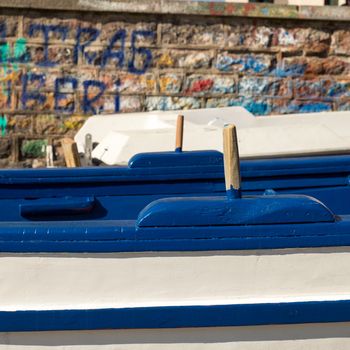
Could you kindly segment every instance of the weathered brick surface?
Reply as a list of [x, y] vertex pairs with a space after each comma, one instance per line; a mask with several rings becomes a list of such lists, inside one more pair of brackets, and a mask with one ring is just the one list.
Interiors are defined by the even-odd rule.
[[39, 115], [34, 118], [34, 123], [33, 127], [34, 129], [34, 133], [38, 135], [43, 135], [60, 134], [65, 132], [66, 131], [64, 125], [62, 121], [62, 118], [56, 116], [50, 115]]
[[284, 96], [282, 97], [292, 96], [292, 80], [261, 77], [242, 77], [239, 82], [239, 95], [246, 96], [260, 96], [279, 97]]
[[223, 46], [225, 37], [224, 29], [222, 24], [195, 24], [191, 23], [178, 25], [173, 23], [167, 23], [162, 25], [162, 43], [166, 45], [168, 44], [177, 45], [209, 46], [215, 45], [218, 46]]
[[228, 27], [227, 47], [234, 49], [238, 46], [244, 46], [249, 47], [252, 49], [263, 49], [269, 47], [274, 33], [273, 28], [265, 26], [253, 26], [245, 24], [241, 25], [237, 24]]
[[184, 90], [187, 95], [195, 95], [226, 94], [235, 93], [235, 80], [234, 76], [226, 76], [204, 75], [191, 75], [187, 77], [187, 78]]
[[7, 137], [4, 137], [0, 139], [0, 158], [6, 158], [10, 157], [11, 151], [11, 139]]
[[26, 134], [32, 134], [33, 132], [33, 116], [29, 115], [18, 115], [14, 116], [9, 116], [7, 122], [7, 132], [13, 133]]
[[154, 60], [158, 68], [162, 69], [171, 68], [179, 68], [191, 70], [204, 69], [210, 69], [215, 53], [211, 50], [202, 50], [198, 51], [190, 50], [185, 50], [169, 49], [167, 50], [162, 50], [155, 53]]
[[[135, 35], [135, 41], [138, 46], [151, 45], [155, 45], [157, 38], [156, 31], [157, 33], [157, 26], [156, 22], [152, 21], [152, 18], [141, 20], [136, 21], [131, 18], [129, 20], [120, 18], [119, 22], [114, 16], [109, 16], [105, 19], [101, 19], [101, 32], [100, 39], [102, 43], [109, 44], [112, 37], [118, 32], [125, 32], [125, 37], [127, 42], [130, 43], [132, 40], [132, 36]], [[133, 34], [136, 26], [137, 28], [138, 34]], [[142, 35], [141, 32], [148, 33], [148, 35]], [[117, 44], [121, 45], [121, 40]]]
[[337, 98], [345, 98], [350, 97], [350, 81], [345, 80], [337, 81], [338, 80], [322, 79], [323, 80], [313, 78], [308, 80], [300, 79], [295, 81], [295, 96], [299, 98], [308, 98], [315, 99], [322, 98], [331, 101]]
[[65, 135], [73, 137], [88, 115], [100, 113], [131, 112], [161, 109], [178, 109], [235, 106], [243, 106], [257, 115], [338, 110], [350, 110], [350, 31], [346, 22], [257, 19], [240, 17], [188, 15], [178, 16], [154, 14], [134, 14], [79, 12], [54, 12], [19, 10], [12, 13], [10, 9], [1, 11], [0, 21], [0, 166], [43, 166], [42, 146], [49, 142], [55, 146], [55, 164], [63, 165], [59, 139]]
[[332, 103], [329, 103], [323, 100], [298, 100], [295, 99], [291, 100], [273, 101], [273, 111], [279, 114], [300, 113], [309, 113], [332, 111]]
[[254, 98], [254, 97], [249, 98], [241, 97], [234, 97], [230, 98], [211, 98], [207, 99], [206, 106], [208, 108], [215, 108], [231, 106], [242, 106], [257, 115], [261, 115], [270, 114], [272, 111], [272, 106], [271, 102], [267, 99], [258, 97]]
[[202, 100], [198, 98], [190, 97], [147, 97], [145, 102], [146, 110], [167, 110], [188, 109], [194, 109], [203, 107]]
[[240, 54], [225, 52], [221, 52], [223, 53], [218, 54], [215, 66], [216, 69], [221, 72], [231, 72], [245, 74], [251, 74], [262, 75], [270, 73], [273, 67], [274, 67], [275, 57], [271, 55], [259, 54], [261, 55], [251, 54]]
[[317, 29], [308, 27], [296, 27], [288, 28], [279, 28], [275, 34], [276, 34], [272, 41], [273, 46], [288, 47], [293, 49], [297, 48], [301, 48], [305, 50], [310, 50], [323, 51], [319, 48], [321, 47], [323, 48], [329, 46], [331, 37], [330, 33], [326, 27], [322, 30]]
[[151, 74], [138, 75], [130, 74], [125, 74], [120, 77], [120, 85], [117, 89], [122, 93], [122, 92], [130, 94], [152, 94], [157, 92], [157, 87], [155, 75]]
[[331, 49], [334, 54], [346, 55], [350, 55], [350, 39], [349, 34], [350, 36], [350, 31], [348, 30], [338, 30], [340, 31], [335, 31], [332, 37], [332, 42]]
[[182, 88], [183, 79], [184, 79], [182, 74], [167, 72], [169, 73], [160, 73], [159, 78], [159, 92], [162, 94], [179, 94]]
[[350, 71], [350, 61], [346, 58], [342, 58], [331, 56], [326, 58], [310, 57], [291, 57], [283, 59], [281, 63], [277, 67], [274, 72], [277, 75], [283, 77], [313, 76], [332, 75], [348, 75]]
[[[138, 96], [121, 96], [119, 100], [119, 108], [120, 112], [138, 112], [142, 111], [145, 107], [145, 105], [142, 98]], [[113, 106], [114, 108], [114, 103]]]
[[2, 38], [6, 37], [7, 38], [18, 38], [19, 33], [18, 30], [18, 26], [20, 22], [20, 20], [19, 16], [11, 16], [1, 15], [0, 18], [0, 26], [2, 37]]
[[73, 47], [58, 47], [51, 44], [48, 48], [47, 58], [45, 55], [45, 48], [42, 46], [28, 46], [27, 51], [29, 56], [27, 60], [29, 60], [37, 66], [41, 66], [45, 65], [45, 62], [48, 58], [52, 65], [71, 65], [73, 62]]

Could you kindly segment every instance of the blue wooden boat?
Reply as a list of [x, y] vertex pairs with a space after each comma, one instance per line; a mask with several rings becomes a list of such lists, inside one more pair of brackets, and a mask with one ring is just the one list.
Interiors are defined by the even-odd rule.
[[[173, 152], [138, 154], [131, 159], [127, 167], [97, 167], [93, 168], [4, 170], [0, 170], [0, 197], [6, 210], [0, 212], [0, 220], [27, 220], [38, 219], [42, 220], [103, 219], [135, 219], [141, 209], [151, 201], [167, 196], [203, 196], [224, 193], [223, 165], [222, 154], [215, 151], [200, 151], [196, 152]], [[243, 181], [242, 186], [243, 195], [251, 195], [275, 192], [276, 193], [306, 194], [316, 197], [340, 215], [350, 212], [350, 189], [349, 185], [350, 163], [350, 155], [330, 155], [307, 157], [246, 160], [241, 161], [241, 169]]]
[[232, 182], [226, 182], [227, 196], [185, 197], [157, 199], [142, 209], [134, 220], [90, 220], [35, 222], [0, 222], [0, 318], [0, 347], [18, 349], [23, 347], [48, 349], [54, 347], [68, 349], [162, 349], [239, 349], [258, 350], [265, 349], [347, 349], [350, 345], [350, 278], [350, 218], [346, 215], [337, 215], [321, 202], [306, 195], [283, 195], [241, 196], [240, 189]]

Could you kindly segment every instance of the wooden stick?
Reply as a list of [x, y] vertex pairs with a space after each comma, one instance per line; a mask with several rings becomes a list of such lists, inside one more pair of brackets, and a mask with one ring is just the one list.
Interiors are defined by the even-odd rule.
[[48, 168], [52, 168], [54, 167], [53, 158], [53, 146], [49, 144], [49, 145], [46, 146], [46, 167]]
[[85, 135], [85, 150], [84, 154], [85, 166], [91, 166], [92, 164], [92, 135], [89, 133]]
[[175, 151], [182, 151], [183, 145], [183, 139], [184, 121], [184, 116], [182, 115], [178, 115], [177, 119], [176, 138]]
[[228, 191], [233, 190], [240, 191], [241, 187], [240, 165], [239, 160], [238, 142], [237, 138], [236, 127], [233, 125], [228, 125], [224, 127], [223, 134], [223, 144], [224, 158], [225, 180], [226, 190]]
[[65, 159], [66, 165], [68, 167], [80, 167], [81, 165], [76, 143], [71, 139], [67, 138], [61, 139], [61, 143]]

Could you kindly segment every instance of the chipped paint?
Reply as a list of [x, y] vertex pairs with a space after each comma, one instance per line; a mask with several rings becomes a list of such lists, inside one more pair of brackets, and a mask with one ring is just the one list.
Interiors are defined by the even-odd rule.
[[295, 37], [294, 33], [287, 29], [283, 28], [279, 30], [278, 35], [278, 44], [284, 46], [289, 46], [297, 44], [297, 41]]
[[161, 96], [163, 97], [146, 97], [146, 110], [168, 110], [189, 109], [194, 109], [201, 108], [201, 100], [197, 98], [189, 97], [167, 97]]
[[170, 53], [164, 53], [158, 60], [158, 64], [161, 66], [171, 66], [175, 63], [174, 62], [170, 55], [168, 54]]
[[238, 90], [240, 95], [245, 96], [269, 96], [273, 97], [280, 96], [284, 96], [284, 97], [292, 95], [292, 82], [287, 80], [279, 79], [273, 79], [265, 77], [242, 77], [239, 82]]
[[211, 79], [204, 79], [202, 80], [198, 79], [200, 80], [195, 80], [191, 85], [186, 91], [187, 94], [202, 92], [206, 92], [210, 90], [213, 86], [214, 85], [214, 81]]
[[262, 55], [258, 56], [250, 55], [242, 55], [220, 54], [216, 63], [216, 68], [220, 71], [226, 72], [233, 71], [243, 72], [252, 71], [256, 73], [262, 73], [270, 68], [271, 64], [271, 59], [267, 56]]
[[272, 113], [272, 105], [267, 100], [250, 98], [239, 97], [237, 98], [214, 98], [208, 99], [206, 106], [208, 108], [228, 107], [235, 106], [241, 106], [245, 108], [253, 114], [256, 115], [266, 115]]
[[160, 92], [163, 93], [179, 93], [181, 89], [182, 83], [182, 76], [178, 74], [172, 73], [167, 73], [169, 74], [164, 74], [159, 77], [159, 84]]

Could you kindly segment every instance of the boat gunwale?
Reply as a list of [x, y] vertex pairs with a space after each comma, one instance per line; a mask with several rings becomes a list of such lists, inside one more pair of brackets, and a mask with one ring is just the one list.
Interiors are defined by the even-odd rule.
[[108, 220], [104, 221], [78, 222], [66, 221], [57, 223], [53, 222], [0, 222], [0, 253], [51, 252], [88, 252], [95, 253], [128, 252], [189, 251], [242, 250], [302, 248], [323, 247], [341, 247], [350, 246], [350, 214], [337, 218], [336, 222], [266, 225], [216, 226], [144, 228], [135, 227], [135, 220], [123, 221]]

